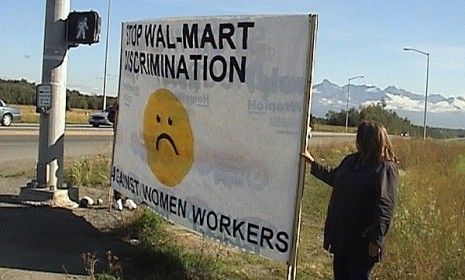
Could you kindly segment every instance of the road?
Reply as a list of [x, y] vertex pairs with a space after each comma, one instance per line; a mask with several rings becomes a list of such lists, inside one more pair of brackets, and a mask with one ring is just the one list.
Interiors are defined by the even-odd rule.
[[[111, 154], [113, 139], [113, 132], [111, 127], [106, 127], [94, 128], [88, 125], [67, 125], [65, 132], [65, 158], [72, 158], [79, 157], [84, 155]], [[39, 130], [37, 124], [15, 124], [9, 127], [0, 127], [0, 147], [1, 155], [0, 162], [4, 163], [9, 161], [24, 160], [36, 160], [38, 156], [38, 136]], [[330, 144], [334, 143], [355, 141], [355, 134], [335, 133], [313, 132], [309, 146]]]
[[[65, 158], [72, 157], [79, 157], [84, 155], [111, 154], [113, 139], [113, 133], [112, 128], [94, 128], [90, 126], [80, 125], [72, 125], [66, 127], [65, 134]], [[0, 147], [1, 155], [0, 162], [6, 163], [10, 161], [25, 160], [34, 160], [38, 158], [38, 125], [16, 125], [9, 127], [0, 127]]]

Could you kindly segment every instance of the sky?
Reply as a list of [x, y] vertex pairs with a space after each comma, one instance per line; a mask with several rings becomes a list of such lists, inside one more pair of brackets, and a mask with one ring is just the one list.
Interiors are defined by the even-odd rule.
[[[108, 3], [112, 1], [110, 7], [107, 76], [107, 95], [116, 97], [118, 84], [121, 28], [121, 23], [127, 21], [181, 17], [227, 15], [300, 14], [318, 14], [318, 29], [315, 62], [315, 84], [327, 79], [339, 85], [347, 84], [349, 78], [361, 75], [365, 77], [350, 82], [354, 84], [369, 84], [383, 89], [391, 84], [418, 94], [425, 94], [426, 56], [413, 52], [402, 51], [406, 46], [430, 53], [429, 94], [441, 94], [446, 97], [465, 96], [465, 34], [463, 12], [465, 8], [465, 1], [384, 1], [368, 0], [364, 1], [262, 0], [215, 0], [71, 0], [71, 11], [95, 10], [102, 18], [101, 42], [90, 46], [82, 45], [69, 51], [67, 84], [69, 89], [76, 89], [84, 93], [101, 95], [103, 90]], [[0, 79], [25, 79], [39, 84], [41, 79], [46, 0], [0, 0], [0, 30], [2, 34], [0, 42]]]

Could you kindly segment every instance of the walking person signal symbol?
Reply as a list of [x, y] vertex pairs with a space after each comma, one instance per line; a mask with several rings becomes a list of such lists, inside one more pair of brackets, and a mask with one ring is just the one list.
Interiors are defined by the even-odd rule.
[[94, 11], [89, 11], [85, 12], [70, 12], [66, 21], [67, 26], [66, 31], [66, 38], [68, 43], [72, 46], [76, 46], [79, 44], [91, 44], [99, 42], [100, 27], [101, 23], [101, 19], [98, 14]]
[[76, 39], [80, 39], [85, 40], [86, 38], [86, 32], [89, 28], [87, 24], [87, 17], [84, 17], [79, 20], [77, 28], [78, 30], [76, 37]]

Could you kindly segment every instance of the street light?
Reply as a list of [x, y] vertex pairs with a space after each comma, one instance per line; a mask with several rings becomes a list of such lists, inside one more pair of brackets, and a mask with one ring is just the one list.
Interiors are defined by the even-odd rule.
[[348, 79], [348, 84], [347, 97], [346, 112], [345, 129], [346, 134], [348, 131], [348, 122], [349, 110], [349, 106], [350, 88], [350, 82], [355, 79], [362, 78], [364, 78], [364, 76], [360, 75], [362, 76], [356, 76]]
[[106, 32], [105, 51], [105, 60], [104, 67], [103, 94], [103, 110], [106, 110], [106, 87], [107, 71], [108, 51], [108, 40], [109, 36], [110, 18], [110, 6], [111, 0], [108, 0], [107, 15], [107, 28]]
[[427, 103], [428, 91], [428, 87], [429, 67], [429, 57], [430, 53], [425, 52], [412, 48], [403, 48], [404, 51], [413, 51], [421, 54], [426, 56], [427, 58], [426, 78], [425, 97], [424, 111], [423, 130], [423, 137], [425, 140], [427, 135], [426, 131], [426, 127], [427, 109]]

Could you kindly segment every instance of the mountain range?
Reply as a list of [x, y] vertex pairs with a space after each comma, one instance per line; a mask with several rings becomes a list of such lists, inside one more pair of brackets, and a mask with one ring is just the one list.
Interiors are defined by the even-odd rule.
[[[416, 94], [403, 89], [400, 89], [395, 86], [388, 86], [384, 90], [372, 85], [351, 85], [349, 91], [349, 108], [359, 108], [380, 102], [384, 102], [387, 110], [395, 111], [400, 117], [409, 119], [413, 124], [423, 126], [424, 104], [424, 94]], [[427, 126], [433, 127], [454, 128], [458, 128], [465, 129], [465, 97], [451, 97], [447, 98], [439, 94], [429, 93], [427, 105]], [[325, 79], [321, 83], [314, 85], [311, 113], [318, 117], [324, 117], [329, 110], [337, 112], [342, 110], [346, 110], [347, 101], [348, 85], [340, 86]]]

